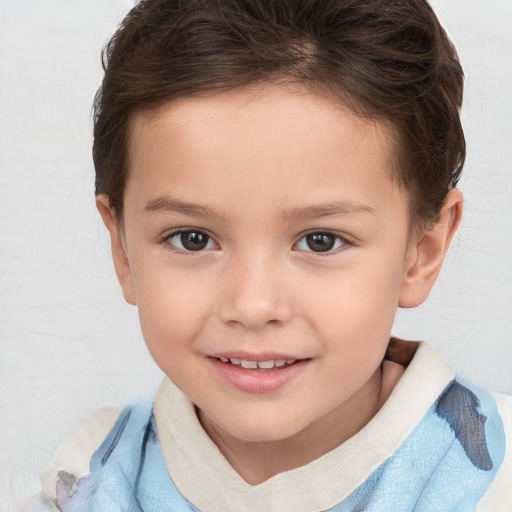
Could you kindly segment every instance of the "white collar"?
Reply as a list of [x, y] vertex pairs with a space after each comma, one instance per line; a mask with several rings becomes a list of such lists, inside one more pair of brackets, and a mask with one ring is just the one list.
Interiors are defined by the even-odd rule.
[[[229, 464], [202, 428], [198, 420], [192, 403], [165, 377], [153, 404], [159, 439], [167, 469], [174, 483], [182, 495], [199, 509], [211, 512], [279, 512], [291, 510], [295, 512], [308, 512], [312, 510], [327, 510], [338, 504], [366, 480], [373, 470], [393, 454], [431, 407], [448, 384], [455, 376], [454, 370], [435, 350], [429, 343], [422, 342], [390, 397], [374, 418], [359, 432], [334, 450], [306, 465], [277, 475], [260, 484], [254, 485], [246, 483]], [[410, 343], [399, 340], [394, 343]]]

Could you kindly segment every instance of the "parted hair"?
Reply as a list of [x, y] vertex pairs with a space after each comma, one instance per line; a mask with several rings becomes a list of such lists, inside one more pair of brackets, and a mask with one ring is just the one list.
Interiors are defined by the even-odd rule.
[[415, 226], [425, 226], [435, 221], [449, 190], [457, 185], [465, 159], [465, 141], [459, 115], [463, 89], [463, 73], [455, 49], [426, 0], [140, 0], [128, 14], [103, 50], [104, 79], [94, 101], [94, 137], [93, 154], [96, 171], [96, 193], [107, 195], [118, 219], [122, 218], [124, 189], [129, 174], [130, 130], [134, 117], [181, 97], [208, 94], [264, 82], [297, 82], [339, 101], [367, 119], [387, 122], [396, 139], [394, 177], [409, 192], [411, 217]]

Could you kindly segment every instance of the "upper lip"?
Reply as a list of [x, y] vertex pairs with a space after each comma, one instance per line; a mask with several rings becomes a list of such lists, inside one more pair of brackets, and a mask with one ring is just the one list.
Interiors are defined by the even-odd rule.
[[210, 357], [218, 358], [223, 357], [230, 359], [238, 359], [242, 360], [251, 361], [261, 362], [275, 360], [299, 360], [305, 358], [298, 357], [294, 355], [287, 354], [274, 352], [267, 352], [251, 353], [240, 351], [230, 351], [226, 352], [221, 352], [215, 353], [210, 355]]

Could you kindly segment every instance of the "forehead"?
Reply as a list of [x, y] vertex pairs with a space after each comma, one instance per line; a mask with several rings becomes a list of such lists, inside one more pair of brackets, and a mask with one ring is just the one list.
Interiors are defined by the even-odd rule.
[[296, 85], [278, 85], [266, 84], [199, 97], [184, 98], [167, 104], [155, 111], [139, 115], [132, 123], [130, 171], [126, 199], [133, 195], [141, 209], [156, 194], [215, 201], [224, 201], [223, 208], [240, 203], [240, 197], [246, 200], [245, 209], [263, 207], [272, 200], [293, 209], [297, 202], [312, 203], [349, 199], [353, 202], [382, 201], [384, 188], [393, 195], [399, 192], [392, 179], [394, 143], [392, 132], [384, 123], [367, 120], [355, 114], [340, 103]]

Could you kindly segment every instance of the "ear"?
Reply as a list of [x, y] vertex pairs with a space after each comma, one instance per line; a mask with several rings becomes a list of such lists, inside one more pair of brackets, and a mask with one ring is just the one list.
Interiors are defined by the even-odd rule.
[[411, 244], [408, 254], [407, 272], [404, 278], [399, 298], [399, 307], [410, 308], [418, 306], [426, 300], [439, 274], [451, 241], [461, 221], [463, 206], [463, 198], [461, 192], [457, 189], [453, 189], [448, 194], [435, 224], [427, 229], [420, 237]]
[[135, 306], [136, 302], [130, 267], [121, 226], [116, 218], [113, 210], [110, 206], [108, 197], [104, 194], [99, 194], [96, 198], [96, 205], [104, 223], [110, 234], [111, 242], [111, 248], [115, 270], [122, 289], [125, 300]]

